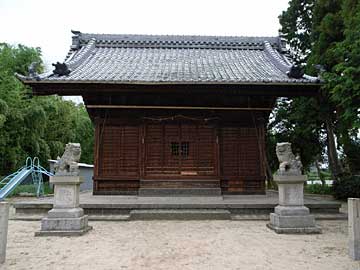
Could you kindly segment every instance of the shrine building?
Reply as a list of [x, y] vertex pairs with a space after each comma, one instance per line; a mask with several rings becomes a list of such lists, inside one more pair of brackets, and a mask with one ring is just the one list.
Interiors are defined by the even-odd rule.
[[35, 95], [81, 95], [95, 128], [93, 194], [184, 195], [188, 194], [209, 195], [232, 194], [264, 194], [266, 176], [265, 127], [278, 97], [308, 96], [317, 94], [321, 85], [318, 78], [307, 76], [287, 58], [285, 45], [279, 37], [172, 36], [160, 35], [126, 35], [90, 34], [73, 31], [72, 44], [64, 63], [55, 63], [55, 71], [43, 74], [32, 73], [28, 76], [19, 76], [23, 83], [31, 87]]

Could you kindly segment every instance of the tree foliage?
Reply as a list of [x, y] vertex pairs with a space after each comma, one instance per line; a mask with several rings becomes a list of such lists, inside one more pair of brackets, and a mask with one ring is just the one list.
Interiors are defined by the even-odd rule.
[[27, 88], [15, 78], [14, 73], [27, 74], [29, 65], [33, 62], [38, 62], [38, 72], [42, 72], [42, 68], [41, 52], [39, 48], [30, 48], [22, 45], [16, 46], [11, 46], [7, 44], [0, 44], [0, 175], [4, 175], [9, 174], [23, 165], [27, 156], [38, 156], [41, 162], [45, 167], [48, 163], [47, 159], [54, 158], [63, 153], [66, 142], [80, 142], [82, 146], [82, 154], [81, 161], [92, 163], [93, 139], [93, 127], [91, 122], [83, 105], [77, 105], [70, 101], [66, 101], [57, 96], [39, 97], [38, 96], [32, 97], [31, 90]]
[[[312, 148], [302, 152], [312, 153], [316, 159], [324, 150], [325, 141], [329, 150], [329, 161], [332, 165], [332, 170], [336, 171], [336, 149], [331, 150], [334, 139], [332, 135], [336, 134], [338, 150], [343, 151], [343, 163], [348, 172], [353, 174], [359, 173], [360, 155], [359, 129], [360, 113], [359, 109], [360, 99], [360, 0], [290, 0], [288, 9], [279, 16], [283, 36], [290, 45], [296, 61], [305, 64], [306, 72], [313, 75], [318, 74], [320, 65], [322, 67], [321, 74], [324, 81], [321, 94], [317, 103], [303, 98], [298, 98], [284, 105], [280, 103], [273, 123], [270, 128], [291, 122], [293, 126], [285, 131], [284, 129], [273, 129], [271, 135], [281, 140], [284, 136], [293, 142], [301, 142], [305, 136], [310, 139], [306, 145], [302, 145], [303, 148]], [[305, 128], [300, 134], [297, 129]], [[310, 140], [316, 136], [318, 136], [318, 140]], [[306, 128], [306, 124], [311, 126], [314, 128]], [[305, 153], [303, 162], [307, 160]], [[324, 142], [324, 136], [325, 132], [327, 136]], [[297, 118], [296, 123], [292, 121]]]
[[289, 2], [289, 6], [287, 10], [282, 13], [279, 17], [279, 20], [282, 27], [281, 31], [282, 37], [286, 39], [290, 47], [291, 52], [296, 63], [300, 64], [305, 63], [310, 52], [311, 44], [312, 11], [314, 6], [315, 0], [294, 0]]
[[[318, 103], [316, 99], [312, 98], [305, 98], [287, 99], [283, 98], [278, 100], [273, 117], [268, 126], [269, 134], [273, 139], [272, 148], [275, 149], [276, 142], [282, 142], [287, 141], [292, 142], [292, 148], [294, 152], [300, 155], [304, 168], [308, 168], [314, 161], [319, 160], [324, 147], [323, 132], [321, 122], [318, 116]], [[272, 159], [276, 159], [275, 151], [272, 151]], [[278, 168], [277, 163], [272, 163], [273, 169]], [[308, 117], [304, 117], [305, 114]]]

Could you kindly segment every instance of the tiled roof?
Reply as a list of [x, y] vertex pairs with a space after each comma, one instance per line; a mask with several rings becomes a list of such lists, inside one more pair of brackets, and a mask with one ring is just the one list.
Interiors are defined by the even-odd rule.
[[313, 77], [298, 75], [293, 78], [291, 70], [293, 66], [284, 54], [284, 50], [279, 37], [227, 37], [205, 36], [172, 36], [87, 34], [73, 31], [73, 43], [65, 62], [70, 71], [69, 75], [58, 75], [67, 73], [57, 72], [39, 75], [38, 80], [47, 81], [117, 83], [135, 83], [139, 84], [162, 83], [185, 83], [189, 84], [204, 83], [238, 84], [243, 83], [313, 83], [318, 80]]

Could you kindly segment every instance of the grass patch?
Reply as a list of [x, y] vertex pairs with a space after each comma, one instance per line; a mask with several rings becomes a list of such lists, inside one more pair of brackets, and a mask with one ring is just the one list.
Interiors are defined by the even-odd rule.
[[305, 193], [316, 194], [327, 195], [331, 195], [333, 194], [332, 187], [328, 185], [324, 185], [324, 186], [320, 184], [308, 184], [304, 186], [304, 191]]
[[[328, 171], [322, 170], [320, 171], [321, 177], [324, 180], [332, 180], [332, 177], [330, 172]], [[307, 173], [308, 179], [309, 180], [321, 180], [317, 172], [309, 172]]]
[[[33, 194], [33, 196], [36, 196], [36, 186], [34, 185], [19, 185], [10, 193], [8, 197], [12, 197], [17, 196], [21, 193], [26, 193]], [[53, 190], [50, 186], [48, 182], [44, 183], [44, 195], [51, 194], [53, 194]]]

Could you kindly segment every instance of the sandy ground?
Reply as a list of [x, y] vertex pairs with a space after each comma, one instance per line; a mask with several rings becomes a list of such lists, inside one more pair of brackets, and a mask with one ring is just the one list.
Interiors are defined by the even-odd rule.
[[354, 262], [347, 256], [347, 221], [326, 221], [318, 222], [323, 228], [323, 235], [278, 235], [266, 228], [264, 221], [154, 221], [112, 222], [90, 222], [95, 229], [83, 237], [34, 237], [34, 232], [39, 229], [40, 222], [18, 221], [9, 221], [7, 261], [0, 269], [142, 269], [261, 269], [300, 269], [304, 270], [331, 269], [360, 269], [360, 262]]

